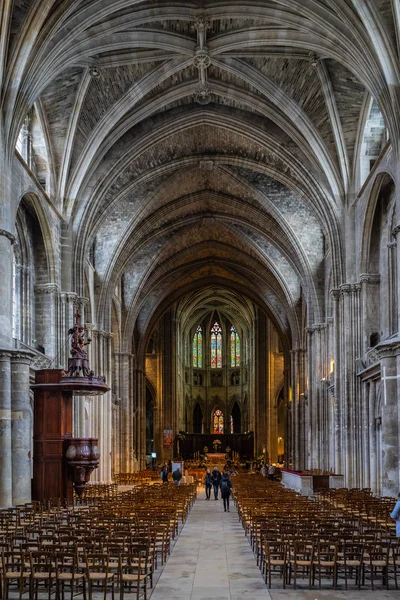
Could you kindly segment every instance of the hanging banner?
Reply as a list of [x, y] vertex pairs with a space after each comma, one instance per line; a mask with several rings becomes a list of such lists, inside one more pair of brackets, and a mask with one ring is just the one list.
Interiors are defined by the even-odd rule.
[[164, 429], [163, 438], [163, 446], [165, 447], [169, 447], [173, 445], [173, 430], [171, 429]]

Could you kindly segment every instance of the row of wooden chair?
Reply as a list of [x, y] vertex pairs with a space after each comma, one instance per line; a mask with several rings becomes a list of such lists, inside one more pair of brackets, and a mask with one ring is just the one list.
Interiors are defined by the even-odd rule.
[[[114, 587], [118, 586], [121, 599], [126, 589], [146, 595], [147, 582], [153, 583], [153, 574], [159, 563], [164, 564], [170, 552], [171, 540], [177, 535], [180, 522], [184, 522], [196, 498], [196, 485], [151, 485], [144, 483], [136, 484], [131, 490], [113, 495], [98, 495], [90, 506], [68, 506], [63, 503], [52, 503], [45, 505], [23, 506], [0, 511], [1, 534], [0, 547], [2, 555], [1, 576], [2, 583], [0, 590], [4, 599], [8, 599], [10, 585], [17, 585], [20, 598], [25, 590], [29, 592], [29, 598], [37, 597], [37, 589], [51, 587], [56, 593], [56, 597], [63, 598], [66, 586], [73, 594], [78, 591], [86, 597], [86, 586], [91, 600], [94, 583], [99, 582], [105, 585], [105, 598], [107, 593], [114, 595]], [[139, 553], [143, 559], [138, 569]], [[101, 572], [96, 566], [103, 565]]]
[[[321, 587], [321, 581], [334, 587], [343, 579], [345, 587], [351, 582], [358, 587], [368, 582], [373, 590], [377, 581], [387, 589], [391, 584], [398, 590], [397, 572], [400, 565], [400, 546], [395, 535], [394, 524], [389, 515], [393, 505], [385, 499], [381, 502], [371, 497], [370, 490], [333, 490], [332, 494], [322, 494], [309, 499], [301, 496], [295, 491], [283, 488], [279, 483], [271, 482], [260, 476], [239, 475], [235, 480], [233, 492], [241, 522], [266, 581], [271, 587], [271, 575], [279, 575], [279, 584], [285, 587], [293, 582], [294, 587], [299, 574], [307, 578], [309, 587], [314, 586], [316, 577]], [[369, 510], [364, 509], [369, 502]], [[340, 498], [341, 502], [332, 501]]]

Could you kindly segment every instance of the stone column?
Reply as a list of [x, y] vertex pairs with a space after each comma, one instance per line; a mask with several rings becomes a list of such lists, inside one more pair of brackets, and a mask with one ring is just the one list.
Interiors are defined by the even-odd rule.
[[341, 367], [341, 359], [340, 344], [341, 338], [340, 315], [340, 289], [332, 289], [333, 309], [333, 323], [334, 327], [333, 336], [333, 353], [335, 365], [334, 372], [334, 393], [333, 400], [334, 404], [333, 411], [333, 424], [334, 448], [333, 452], [334, 456], [334, 472], [341, 475], [342, 466], [341, 443]]
[[34, 355], [32, 353], [23, 351], [17, 351], [12, 354], [11, 359], [11, 392], [12, 424], [11, 428], [12, 434], [12, 501], [14, 505], [26, 503], [31, 501], [31, 448], [33, 413], [30, 398], [29, 366]]
[[0, 229], [0, 283], [0, 348], [6, 348], [10, 346], [12, 335], [12, 290], [13, 268], [13, 252], [12, 248], [15, 238], [10, 232]]
[[56, 313], [58, 290], [57, 285], [53, 283], [47, 283], [45, 284], [39, 284], [35, 286], [36, 331], [36, 343], [44, 348], [44, 353], [54, 359], [57, 353], [56, 317]]
[[131, 472], [132, 466], [132, 460], [134, 451], [133, 444], [134, 444], [133, 435], [132, 392], [131, 384], [132, 374], [132, 354], [128, 353], [119, 353], [115, 354], [115, 358], [119, 365], [119, 386], [120, 402], [119, 407], [121, 419], [120, 420], [121, 425], [119, 435], [120, 441], [119, 445], [121, 472]]
[[371, 380], [369, 386], [368, 400], [369, 406], [369, 439], [370, 443], [369, 445], [370, 477], [370, 487], [373, 493], [376, 493], [378, 488], [377, 481], [377, 459], [376, 436], [376, 421], [375, 417], [376, 407], [376, 380]]
[[63, 292], [60, 294], [59, 313], [59, 355], [58, 360], [60, 368], [66, 368], [68, 364], [68, 360], [70, 348], [68, 333], [68, 330], [73, 326], [76, 307], [77, 297], [76, 293], [70, 292]]
[[400, 343], [384, 342], [378, 345], [378, 354], [381, 364], [381, 375], [383, 390], [382, 409], [382, 494], [385, 496], [397, 496], [399, 489], [399, 463], [398, 459], [399, 453], [399, 412], [398, 405], [400, 361]]
[[12, 504], [12, 455], [11, 430], [11, 352], [6, 350], [0, 350], [0, 507], [10, 507]]
[[352, 403], [351, 391], [352, 383], [353, 360], [351, 348], [352, 347], [351, 330], [351, 285], [347, 284], [343, 284], [340, 289], [341, 293], [341, 330], [342, 334], [341, 345], [341, 372], [342, 380], [341, 415], [342, 445], [341, 450], [343, 458], [344, 476], [345, 483], [348, 487], [352, 487], [353, 470], [352, 472], [353, 457], [352, 434], [352, 423], [351, 419]]
[[306, 440], [306, 466], [308, 469], [313, 468], [313, 446], [315, 443], [313, 439], [314, 423], [315, 417], [313, 413], [314, 407], [314, 392], [313, 379], [314, 363], [313, 340], [314, 331], [310, 326], [307, 330], [307, 351], [308, 359], [307, 368], [308, 390], [308, 396], [305, 422]]

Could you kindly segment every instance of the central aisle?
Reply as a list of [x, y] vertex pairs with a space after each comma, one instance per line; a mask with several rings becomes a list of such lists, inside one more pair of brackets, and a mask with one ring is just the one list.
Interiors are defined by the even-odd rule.
[[199, 492], [198, 497], [151, 596], [151, 600], [229, 600], [249, 599], [256, 600], [267, 600], [271, 597], [262, 578], [249, 544], [238, 519], [236, 510], [231, 501], [231, 512], [224, 513], [222, 499], [206, 501], [204, 492]]

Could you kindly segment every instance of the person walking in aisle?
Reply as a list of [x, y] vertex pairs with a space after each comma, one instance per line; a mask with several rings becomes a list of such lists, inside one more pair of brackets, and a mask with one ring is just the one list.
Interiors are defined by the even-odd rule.
[[182, 473], [179, 467], [172, 473], [172, 477], [174, 482], [177, 486], [180, 486], [180, 484], [182, 477]]
[[275, 468], [271, 463], [270, 466], [268, 468], [268, 479], [272, 481], [274, 481], [275, 469]]
[[210, 500], [211, 493], [211, 489], [213, 484], [212, 475], [210, 469], [207, 469], [207, 470], [204, 481], [206, 494], [206, 500]]
[[161, 471], [160, 475], [163, 482], [164, 483], [168, 483], [168, 470], [166, 465], [164, 464]]
[[220, 487], [221, 478], [221, 474], [217, 467], [215, 466], [212, 473], [212, 481], [214, 490], [214, 494], [215, 500], [218, 500], [218, 491]]
[[225, 513], [226, 511], [230, 512], [229, 507], [229, 500], [231, 492], [232, 484], [232, 483], [227, 472], [225, 470], [221, 479], [221, 486], [220, 484], [221, 492], [221, 496], [223, 500], [224, 509]]

